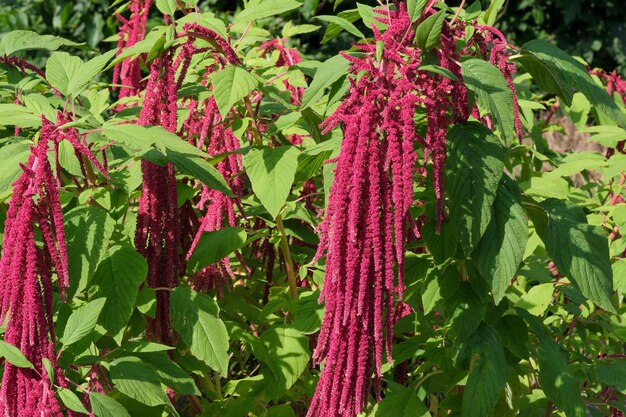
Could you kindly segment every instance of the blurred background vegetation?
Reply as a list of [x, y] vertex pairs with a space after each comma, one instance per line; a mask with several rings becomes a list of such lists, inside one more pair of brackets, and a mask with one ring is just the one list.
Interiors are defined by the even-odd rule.
[[[601, 67], [608, 71], [615, 69], [626, 77], [626, 5], [623, 0], [494, 0], [504, 4], [497, 24], [512, 42], [519, 45], [534, 38], [545, 38], [571, 54], [581, 56], [594, 67]], [[118, 0], [0, 0], [0, 34], [16, 29], [27, 29], [43, 34], [53, 34], [82, 42], [94, 49], [107, 50], [115, 45], [105, 40], [115, 35], [118, 22], [113, 13], [125, 2]], [[344, 11], [356, 8], [357, 0], [303, 0], [303, 7], [288, 17], [296, 23], [311, 23], [325, 25], [312, 16], [344, 12], [344, 18], [350, 15]], [[354, 37], [344, 32], [330, 44], [322, 44], [324, 30], [300, 36], [294, 42], [300, 42], [299, 47], [312, 57], [319, 58], [333, 55], [339, 50], [348, 48]], [[200, 0], [198, 6], [201, 11], [211, 11], [217, 14], [229, 14], [242, 5], [242, 0]], [[280, 35], [281, 20], [277, 19], [270, 25], [276, 35]], [[153, 24], [161, 24], [162, 20], [154, 7]], [[375, 5], [377, 0], [358, 0], [363, 4]], [[459, 5], [460, 0], [446, 2], [451, 6]], [[484, 4], [493, 0], [482, 0]], [[84, 54], [90, 54], [89, 50], [84, 50]]]

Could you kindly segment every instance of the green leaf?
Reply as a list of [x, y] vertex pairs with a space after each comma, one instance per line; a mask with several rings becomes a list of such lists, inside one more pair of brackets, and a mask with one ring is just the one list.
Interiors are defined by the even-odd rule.
[[215, 263], [231, 254], [242, 247], [246, 243], [247, 235], [244, 229], [239, 227], [226, 227], [215, 231], [205, 232], [204, 231], [195, 250], [190, 257], [187, 264], [187, 273], [191, 275], [207, 266]]
[[86, 205], [70, 210], [64, 217], [64, 225], [67, 242], [68, 270], [70, 278], [70, 296], [80, 293], [87, 287], [107, 249], [115, 226], [115, 221], [103, 210], [96, 207]]
[[483, 277], [491, 282], [492, 295], [496, 304], [501, 301], [523, 258], [529, 234], [528, 223], [524, 210], [521, 204], [521, 193], [517, 184], [506, 175], [503, 174], [492, 209], [492, 219], [473, 253], [473, 257], [476, 261], [477, 268]]
[[110, 335], [115, 336], [126, 326], [131, 316], [136, 303], [139, 286], [145, 281], [147, 272], [147, 264], [145, 258], [132, 247], [124, 246], [115, 246], [110, 249], [107, 256], [100, 263], [94, 277], [94, 284], [98, 286], [97, 297], [104, 297], [106, 301], [102, 311], [101, 325], [108, 331]]
[[145, 353], [141, 355], [141, 359], [150, 364], [154, 367], [162, 382], [167, 386], [171, 388], [178, 394], [187, 395], [185, 394], [200, 395], [200, 392], [195, 384], [194, 379], [187, 374], [176, 362], [172, 361], [166, 353], [162, 352], [153, 352], [151, 353]]
[[554, 290], [554, 286], [551, 282], [534, 286], [517, 301], [514, 306], [518, 308], [521, 308], [529, 312], [530, 314], [541, 317], [549, 306], [551, 304]]
[[244, 23], [252, 20], [256, 20], [284, 13], [293, 10], [302, 6], [302, 3], [294, 0], [283, 0], [279, 1], [271, 0], [258, 0], [254, 1], [250, 1], [247, 6], [242, 12], [235, 16], [235, 23]]
[[95, 392], [90, 392], [89, 394], [90, 402], [92, 410], [96, 417], [131, 417], [127, 410], [118, 402], [112, 398]]
[[110, 372], [112, 380], [118, 390], [129, 397], [138, 401], [148, 406], [157, 406], [163, 404], [169, 404], [169, 399], [161, 386], [160, 378], [153, 366], [142, 361], [138, 358], [134, 357], [125, 357], [116, 360], [110, 364]]
[[603, 114], [621, 127], [626, 127], [626, 115], [604, 89], [594, 82], [584, 65], [579, 62], [557, 47], [544, 40], [537, 39], [524, 44], [522, 48], [523, 53], [517, 59], [532, 76], [540, 87], [548, 92], [557, 94], [563, 100], [567, 106], [571, 106], [574, 92], [579, 91]]
[[72, 391], [68, 389], [60, 387], [57, 392], [64, 405], [72, 411], [85, 414], [89, 414], [89, 412], [84, 406], [81, 401], [76, 394]]
[[[310, 358], [310, 354], [308, 344], [308, 337], [291, 327], [275, 327], [266, 331], [260, 336], [267, 349], [269, 354], [267, 364], [278, 379], [273, 385], [272, 390], [277, 389], [273, 392], [288, 390], [295, 383], [306, 368]], [[265, 376], [271, 379], [271, 373]]]
[[[321, 44], [325, 44], [338, 37], [344, 29], [339, 25], [335, 23], [329, 23], [325, 31], [322, 39]], [[358, 9], [348, 9], [350, 10], [345, 10], [338, 13], [337, 17], [344, 19], [351, 23], [352, 23], [360, 19], [361, 17]]]
[[458, 238], [466, 255], [470, 254], [472, 250], [480, 239], [491, 221], [492, 213], [491, 209], [504, 167], [504, 154], [497, 138], [485, 127], [475, 122], [470, 122], [465, 124], [455, 126], [448, 132], [447, 141], [449, 152], [445, 166], [445, 190], [448, 197], [446, 204], [449, 209], [448, 223], [458, 228]]
[[212, 298], [198, 293], [187, 287], [178, 287], [171, 292], [170, 309], [173, 327], [181, 337], [193, 355], [224, 376], [228, 373], [228, 356], [229, 340], [225, 325], [219, 317], [219, 308], [217, 304]]
[[[461, 283], [454, 295], [447, 300], [450, 314], [449, 320], [450, 322], [450, 332], [461, 340], [465, 340], [469, 338], [479, 326], [484, 317], [486, 310], [486, 306], [474, 291], [468, 283]], [[453, 271], [454, 267], [449, 267], [447, 273], [452, 273], [448, 271]]]
[[114, 55], [116, 51], [111, 51], [94, 58], [87, 62], [83, 62], [81, 58], [69, 54], [65, 52], [56, 52], [51, 55], [46, 64], [46, 78], [48, 82], [66, 96], [75, 97], [81, 93], [94, 79], [102, 70]]
[[584, 417], [585, 413], [580, 392], [580, 383], [571, 371], [568, 365], [568, 357], [559, 347], [556, 343], [544, 337], [540, 342], [538, 347], [539, 379], [540, 384], [547, 397], [551, 400], [564, 411], [567, 417]]
[[415, 39], [420, 49], [425, 50], [430, 50], [438, 43], [441, 35], [442, 27], [445, 16], [445, 10], [440, 10], [440, 11], [430, 16], [420, 23], [416, 30]]
[[34, 32], [23, 30], [15, 30], [4, 35], [0, 40], [0, 56], [5, 55], [10, 55], [18, 51], [38, 49], [55, 50], [62, 46], [75, 46], [82, 45], [82, 43], [76, 43], [58, 36], [48, 35], [41, 35]]
[[485, 12], [483, 18], [486, 25], [491, 26], [495, 24], [498, 15], [504, 6], [505, 0], [492, 0], [489, 6]]
[[159, 11], [165, 15], [174, 16], [175, 13], [177, 9], [175, 0], [156, 0], [156, 6]]
[[456, 82], [458, 81], [458, 77], [453, 73], [449, 70], [440, 66], [436, 65], [423, 65], [419, 67], [419, 70], [426, 71], [436, 74], [440, 75], [449, 79]]
[[223, 69], [213, 73], [209, 76], [213, 85], [213, 93], [220, 113], [222, 117], [226, 116], [233, 106], [245, 97], [259, 85], [257, 81], [244, 67], [233, 65], [228, 65]]
[[499, 398], [505, 388], [507, 364], [499, 335], [494, 329], [486, 325], [482, 325], [472, 337], [473, 353], [476, 355], [471, 367], [463, 395], [462, 412], [463, 417], [482, 417], [492, 415]]
[[462, 63], [462, 75], [467, 87], [475, 93], [479, 107], [493, 116], [495, 122], [506, 144], [513, 144], [517, 142], [517, 137], [515, 126], [513, 94], [509, 87], [505, 78], [498, 68], [488, 62], [478, 59], [470, 59]]
[[363, 33], [352, 23], [346, 19], [338, 16], [328, 15], [320, 15], [315, 17], [316, 19], [321, 20], [325, 22], [334, 24], [345, 30], [350, 33], [358, 37], [363, 38], [365, 37]]
[[319, 291], [302, 293], [301, 293], [295, 313], [295, 319], [293, 323], [293, 328], [303, 334], [313, 334], [320, 330], [324, 311], [324, 307], [318, 303], [319, 297]]
[[[30, 154], [30, 145], [26, 142], [19, 142], [6, 145], [0, 148], [0, 161], [3, 161], [0, 165], [0, 192], [11, 189], [11, 184], [20, 177], [23, 171], [19, 164], [21, 163], [25, 165]], [[0, 115], [2, 114], [2, 110], [0, 108]]]
[[168, 162], [173, 163], [180, 172], [191, 176], [199, 180], [209, 188], [217, 190], [230, 197], [233, 195], [222, 175], [207, 161], [208, 155], [184, 140], [160, 126], [143, 126], [130, 124], [104, 126], [103, 134], [109, 139], [125, 145], [137, 152], [143, 152], [139, 155], [144, 159], [164, 166]]
[[423, 402], [419, 398], [415, 389], [411, 388], [401, 387], [392, 392], [383, 399], [377, 406], [370, 416], [371, 417], [429, 417], [431, 416]]
[[41, 118], [25, 107], [17, 104], [9, 103], [0, 104], [0, 126], [18, 126], [22, 128], [32, 128], [41, 126]]
[[293, 37], [302, 34], [314, 32], [321, 28], [320, 26], [308, 24], [298, 25], [294, 26], [292, 22], [287, 22], [284, 26], [282, 30], [282, 37], [285, 38]]
[[406, 5], [408, 14], [412, 22], [413, 21], [417, 20], [421, 17], [428, 0], [408, 0]]
[[91, 301], [87, 304], [75, 310], [70, 316], [66, 324], [62, 338], [63, 346], [66, 347], [71, 345], [81, 340], [93, 331], [97, 323], [98, 319], [106, 301], [104, 298], [99, 298]]
[[7, 342], [0, 340], [0, 357], [5, 357], [6, 361], [10, 363], [14, 366], [21, 368], [25, 368], [34, 369], [33, 365], [24, 355], [18, 348]]
[[622, 359], [614, 359], [616, 360], [605, 359], [595, 365], [595, 370], [598, 380], [614, 388], [622, 393], [626, 392], [626, 361]]
[[267, 147], [251, 149], [243, 158], [243, 162], [254, 192], [268, 212], [272, 217], [276, 218], [286, 201], [294, 181], [296, 171], [298, 164], [298, 157], [300, 153], [296, 147], [290, 146], [283, 146], [276, 148], [269, 148]]
[[332, 85], [336, 81], [345, 76], [350, 66], [350, 62], [340, 55], [336, 55], [319, 65], [309, 86], [305, 91], [301, 105], [301, 111], [316, 103], [324, 95], [324, 90]]
[[611, 312], [616, 312], [611, 300], [613, 289], [613, 279], [607, 237], [601, 227], [587, 224], [584, 214], [579, 210], [573, 210], [560, 200], [550, 199], [540, 203], [549, 214], [548, 224], [544, 234], [540, 235], [545, 244], [548, 254], [553, 260], [558, 270], [572, 281], [581, 291], [583, 295], [600, 307]]

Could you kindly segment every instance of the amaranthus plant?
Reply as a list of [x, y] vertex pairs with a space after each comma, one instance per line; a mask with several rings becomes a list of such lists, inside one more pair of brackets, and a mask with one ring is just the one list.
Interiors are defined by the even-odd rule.
[[336, 15], [314, 15], [329, 5], [294, 0], [233, 2], [228, 13], [208, 1], [132, 1], [111, 3], [112, 50], [99, 53], [72, 40], [26, 31], [13, 31], [0, 36], [0, 212], [2, 239], [0, 266], [0, 416], [241, 416], [252, 417], [537, 416], [619, 416], [625, 413], [624, 295], [626, 291], [625, 189], [626, 83], [611, 69], [593, 68], [543, 40], [515, 46], [497, 24], [506, 2], [452, 6], [443, 1], [400, 0], [370, 3], [331, 2]]

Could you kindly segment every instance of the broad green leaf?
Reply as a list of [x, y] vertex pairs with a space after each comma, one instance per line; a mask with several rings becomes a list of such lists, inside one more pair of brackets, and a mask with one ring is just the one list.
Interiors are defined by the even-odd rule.
[[174, 16], [175, 13], [177, 9], [176, 2], [175, 0], [156, 0], [156, 6], [159, 11], [165, 15]]
[[[344, 29], [343, 27], [335, 23], [329, 23], [324, 34], [321, 44], [325, 44], [338, 37]], [[350, 10], [345, 10], [338, 13], [337, 16], [338, 17], [352, 23], [360, 19], [360, 14], [358, 9], [348, 9]]]
[[17, 126], [23, 128], [41, 127], [41, 117], [35, 114], [27, 108], [21, 105], [10, 103], [2, 103], [0, 106], [0, 126]]
[[225, 325], [219, 317], [219, 307], [213, 299], [205, 295], [198, 293], [187, 287], [178, 287], [171, 292], [170, 308], [172, 325], [189, 348], [193, 355], [224, 376], [228, 373], [228, 356], [229, 340]]
[[499, 335], [494, 329], [486, 325], [482, 325], [472, 337], [473, 352], [476, 354], [471, 366], [463, 395], [462, 412], [463, 417], [482, 417], [492, 415], [497, 402], [505, 388], [507, 364]]
[[415, 38], [416, 42], [420, 49], [425, 50], [431, 50], [439, 41], [445, 16], [445, 10], [441, 10], [425, 19], [424, 21], [420, 23], [416, 30]]
[[134, 341], [125, 343], [120, 347], [127, 352], [140, 353], [151, 353], [167, 351], [175, 349], [174, 347], [152, 342], [140, 341]]
[[137, 401], [148, 406], [156, 406], [169, 403], [169, 399], [161, 386], [160, 378], [153, 366], [135, 357], [125, 357], [116, 360], [110, 364], [110, 372], [111, 378], [115, 386], [120, 392]]
[[321, 28], [320, 26], [308, 24], [298, 25], [293, 25], [293, 23], [289, 21], [284, 26], [282, 30], [282, 34], [283, 38], [287, 38], [296, 36], [302, 34], [314, 32]]
[[255, 194], [269, 213], [275, 218], [279, 213], [286, 201], [294, 181], [296, 171], [298, 164], [298, 157], [300, 153], [296, 147], [290, 146], [282, 146], [277, 148], [269, 148], [265, 147], [252, 149], [244, 156], [243, 161], [246, 172], [251, 182], [252, 188]]
[[516, 58], [533, 77], [539, 86], [548, 92], [557, 94], [563, 100], [567, 106], [571, 106], [574, 92], [579, 91], [603, 114], [621, 127], [626, 127], [626, 115], [604, 89], [594, 82], [584, 65], [579, 62], [557, 47], [544, 40], [537, 39], [524, 44], [522, 48], [522, 54]]
[[616, 311], [611, 300], [613, 289], [613, 281], [607, 237], [601, 227], [587, 224], [585, 218], [580, 209], [572, 210], [564, 203], [558, 200], [550, 199], [541, 203], [549, 215], [547, 228], [541, 237], [545, 244], [548, 254], [553, 260], [558, 270], [572, 281], [581, 291], [583, 295], [600, 307], [611, 312]]
[[[271, 385], [277, 385], [271, 389], [277, 389], [277, 391], [287, 390], [295, 383], [306, 368], [310, 357], [308, 342], [308, 337], [291, 327], [276, 327], [266, 331], [260, 336], [267, 349], [269, 354], [267, 364], [279, 379]], [[271, 378], [271, 373], [265, 377]]]
[[244, 229], [239, 227], [226, 227], [215, 231], [205, 232], [204, 231], [195, 250], [190, 257], [187, 264], [187, 273], [192, 274], [199, 271], [205, 267], [214, 263], [228, 256], [243, 246], [247, 239], [247, 235]]
[[106, 301], [106, 298], [98, 298], [79, 308], [72, 312], [66, 324], [62, 338], [63, 346], [66, 347], [71, 345], [81, 340], [93, 331], [97, 323], [98, 319]]
[[479, 107], [484, 111], [492, 115], [497, 126], [505, 143], [510, 145], [517, 142], [517, 136], [515, 126], [513, 94], [509, 87], [505, 78], [497, 67], [481, 59], [470, 59], [462, 63], [462, 75], [467, 87], [475, 93]]
[[138, 355], [144, 361], [152, 365], [164, 384], [172, 389], [178, 394], [184, 394], [201, 395], [192, 377], [187, 374], [177, 363], [170, 359], [168, 355], [164, 352], [151, 352]]
[[363, 33], [352, 23], [346, 19], [338, 16], [328, 15], [320, 15], [315, 17], [316, 19], [321, 20], [325, 22], [334, 24], [340, 27], [350, 33], [358, 37], [363, 38], [365, 37]]
[[505, 0], [492, 0], [489, 6], [483, 15], [483, 19], [486, 25], [491, 26], [495, 24], [498, 15], [504, 6]]
[[408, 14], [412, 22], [413, 21], [418, 20], [422, 15], [424, 9], [428, 1], [429, 0], [407, 0], [406, 6]]
[[342, 55], [337, 55], [327, 60], [318, 66], [314, 76], [309, 86], [305, 91], [301, 105], [301, 111], [316, 103], [324, 94], [324, 90], [332, 85], [336, 81], [345, 76], [351, 64]]
[[245, 97], [259, 85], [257, 81], [244, 67], [233, 65], [228, 65], [223, 69], [213, 73], [209, 76], [213, 85], [213, 93], [221, 116], [225, 117], [231, 109], [233, 105], [237, 103]]
[[233, 196], [222, 175], [207, 161], [208, 155], [176, 135], [159, 126], [143, 126], [131, 124], [124, 124], [120, 125], [108, 125], [103, 128], [103, 134], [109, 139], [125, 145], [137, 152], [143, 152], [140, 157], [162, 165], [168, 162], [173, 163], [179, 171], [198, 179], [208, 187], [219, 191], [228, 196]]
[[623, 359], [617, 359], [613, 360], [609, 359], [605, 359], [596, 364], [595, 370], [598, 380], [614, 388], [622, 393], [626, 392], [626, 361]]
[[114, 55], [116, 51], [111, 51], [94, 58], [87, 62], [83, 62], [81, 58], [69, 54], [65, 52], [56, 52], [51, 55], [46, 64], [46, 78], [48, 82], [66, 96], [74, 97], [80, 94], [94, 79], [102, 70]]
[[436, 74], [440, 75], [449, 79], [453, 81], [458, 81], [458, 77], [453, 73], [449, 70], [440, 66], [436, 65], [423, 65], [419, 67], [419, 70], [423, 71], [427, 71]]
[[374, 7], [360, 3], [357, 3], [357, 9], [360, 16], [364, 24], [368, 29], [372, 29], [372, 25], [376, 26], [381, 32], [384, 32], [388, 24], [378, 21], [375, 17], [379, 16], [374, 11]]
[[267, 417], [297, 417], [295, 412], [291, 406], [287, 404], [281, 404], [268, 408], [267, 413]]
[[446, 205], [449, 209], [448, 222], [458, 229], [458, 237], [465, 254], [469, 255], [484, 233], [491, 220], [492, 214], [492, 206], [504, 167], [504, 154], [497, 138], [486, 127], [474, 122], [461, 125], [455, 125], [448, 134], [447, 141], [449, 152], [445, 166], [445, 191], [448, 197]]
[[416, 390], [412, 388], [401, 387], [392, 392], [383, 399], [372, 412], [369, 417], [432, 417], [423, 402], [418, 396]]
[[[465, 340], [469, 338], [479, 326], [484, 317], [486, 310], [486, 306], [474, 291], [468, 283], [461, 283], [458, 289], [453, 296], [448, 299], [449, 316], [450, 326], [450, 332], [461, 340]], [[449, 267], [446, 273], [453, 273], [448, 271], [452, 271], [454, 267]]]
[[87, 287], [107, 249], [114, 229], [115, 223], [106, 211], [92, 206], [86, 205], [70, 210], [64, 217], [64, 224], [67, 241], [68, 270], [70, 278], [70, 295], [79, 294]]
[[111, 68], [118, 63], [128, 59], [136, 59], [139, 55], [148, 53], [154, 49], [155, 45], [160, 44], [165, 35], [167, 28], [166, 26], [157, 26], [150, 30], [146, 35], [144, 39], [140, 40], [131, 46], [123, 50], [111, 61], [107, 67], [107, 69]]
[[271, 0], [254, 0], [249, 2], [246, 8], [242, 12], [235, 16], [235, 22], [239, 23], [248, 21], [261, 19], [290, 11], [302, 6], [302, 3], [294, 0], [283, 0], [279, 1]]
[[127, 410], [118, 402], [112, 398], [95, 392], [90, 392], [89, 394], [90, 402], [92, 410], [96, 417], [131, 417]]
[[18, 348], [11, 344], [7, 342], [0, 340], [0, 357], [4, 357], [6, 361], [10, 363], [14, 366], [21, 368], [25, 368], [34, 369], [33, 365], [24, 355]]
[[547, 397], [551, 400], [559, 407], [564, 410], [567, 417], [584, 417], [585, 415], [582, 399], [580, 392], [580, 383], [570, 369], [568, 365], [568, 357], [560, 348], [556, 343], [544, 337], [540, 342], [538, 347], [539, 379], [540, 384]]
[[106, 301], [102, 311], [101, 325], [108, 331], [110, 335], [115, 336], [126, 326], [132, 314], [136, 302], [139, 286], [145, 281], [147, 272], [147, 264], [145, 258], [132, 247], [124, 246], [115, 246], [109, 250], [107, 256], [100, 263], [94, 275], [94, 283], [98, 288], [95, 296], [104, 297]]
[[483, 277], [491, 282], [492, 295], [496, 304], [501, 301], [523, 258], [529, 234], [527, 217], [521, 204], [521, 195], [518, 185], [506, 175], [503, 174], [492, 209], [492, 219], [473, 253], [473, 257], [476, 261], [477, 267]]
[[[0, 193], [4, 192], [5, 190], [10, 191], [12, 183], [19, 178], [23, 171], [19, 164], [21, 163], [25, 165], [30, 154], [30, 147], [28, 142], [19, 142], [6, 145], [0, 148], [0, 170]], [[2, 110], [0, 108], [0, 115], [2, 114]]]
[[76, 46], [83, 45], [57, 36], [49, 35], [41, 35], [31, 31], [21, 30], [15, 30], [4, 35], [0, 40], [0, 56], [5, 55], [10, 55], [18, 51], [38, 49], [55, 50], [62, 46]]
[[72, 411], [84, 414], [89, 414], [89, 412], [84, 406], [81, 401], [76, 394], [72, 391], [68, 389], [60, 387], [57, 392], [64, 405]]
[[529, 312], [530, 314], [541, 317], [545, 312], [549, 305], [551, 304], [554, 290], [554, 286], [551, 282], [534, 286], [517, 301], [514, 306], [518, 308], [521, 308]]
[[293, 323], [293, 328], [299, 332], [306, 335], [315, 333], [320, 330], [324, 311], [324, 307], [318, 303], [319, 299], [319, 291], [302, 293], [301, 293], [295, 313], [295, 319]]

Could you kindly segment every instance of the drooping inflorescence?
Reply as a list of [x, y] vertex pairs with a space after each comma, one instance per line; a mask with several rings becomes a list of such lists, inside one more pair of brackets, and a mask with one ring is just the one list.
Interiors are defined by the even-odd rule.
[[[326, 131], [339, 124], [343, 131], [343, 139], [324, 221], [321, 227], [321, 240], [316, 259], [326, 253], [326, 274], [320, 299], [326, 302], [325, 315], [313, 359], [324, 364], [308, 417], [354, 417], [367, 403], [373, 373], [376, 395], [380, 392], [381, 367], [384, 350], [390, 361], [394, 307], [403, 290], [404, 256], [409, 207], [413, 204], [414, 172], [426, 173], [425, 166], [430, 160], [437, 207], [437, 227], [445, 220], [443, 201], [443, 174], [448, 130], [453, 124], [466, 122], [472, 112], [468, 102], [468, 91], [463, 81], [460, 62], [461, 53], [479, 54], [474, 42], [472, 51], [458, 51], [458, 40], [464, 36], [464, 24], [444, 21], [438, 46], [429, 52], [429, 59], [455, 76], [444, 76], [422, 68], [424, 52], [414, 45], [414, 27], [403, 2], [396, 2], [396, 10], [375, 9], [376, 19], [387, 26], [383, 33], [373, 24], [375, 43], [353, 45], [364, 54], [357, 57], [343, 54], [352, 63], [349, 92], [346, 99], [324, 123]], [[492, 62], [502, 71], [512, 88], [511, 75], [514, 69], [509, 65], [503, 40], [490, 38], [482, 44], [488, 45]], [[426, 128], [424, 137], [416, 133], [415, 113], [425, 114]], [[421, 21], [435, 13], [430, 7], [426, 7]], [[417, 152], [424, 154], [424, 166], [417, 165]], [[521, 134], [518, 121], [516, 133]]]
[[[167, 344], [173, 341], [169, 315], [169, 291], [164, 289], [178, 286], [180, 271], [180, 263], [178, 252], [180, 244], [180, 225], [178, 217], [177, 189], [174, 165], [159, 166], [143, 159], [141, 163], [143, 176], [142, 193], [139, 203], [135, 240], [136, 249], [146, 258], [148, 266], [147, 286], [159, 289], [156, 293], [157, 304], [155, 318], [148, 321], [148, 334], [153, 338]], [[175, 132], [177, 124], [177, 91], [171, 53], [166, 53], [152, 63], [139, 120], [140, 125], [160, 125], [171, 132]]]
[[[118, 15], [117, 16], [122, 23], [119, 30], [117, 48], [118, 55], [124, 50], [134, 45], [145, 37], [147, 19], [149, 10], [152, 4], [152, 0], [130, 0], [129, 7], [131, 13], [128, 19]], [[141, 79], [142, 79], [140, 58], [125, 59], [119, 63], [114, 67], [113, 84], [121, 84], [119, 95], [120, 99], [126, 97], [137, 95], [141, 90]]]
[[[69, 284], [68, 265], [60, 200], [58, 194], [58, 182], [48, 156], [48, 151], [51, 145], [57, 154], [60, 140], [69, 140], [78, 154], [92, 161], [98, 162], [85, 146], [77, 140], [77, 132], [71, 128], [63, 130], [42, 117], [42, 126], [39, 142], [31, 147], [31, 154], [20, 176], [13, 184], [12, 194], [5, 224], [0, 263], [0, 322], [6, 321], [4, 341], [17, 347], [32, 364], [33, 368], [20, 368], [5, 362], [0, 394], [0, 413], [4, 416], [63, 416], [45, 367], [44, 360], [49, 360], [56, 375], [50, 375], [60, 386], [66, 386], [65, 378], [56, 364], [55, 345], [56, 341], [52, 313], [53, 291], [53, 278], [55, 273], [63, 298], [65, 289]], [[63, 124], [63, 115], [58, 113], [59, 124]], [[42, 245], [37, 244], [39, 233], [41, 237]]]

